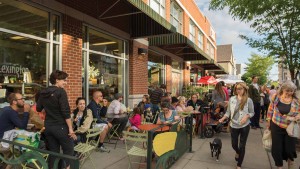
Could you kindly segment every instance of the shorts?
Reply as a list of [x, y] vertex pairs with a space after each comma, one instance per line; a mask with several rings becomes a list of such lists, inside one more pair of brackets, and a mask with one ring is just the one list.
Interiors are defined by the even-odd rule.
[[108, 125], [104, 123], [99, 123], [95, 124], [93, 128], [101, 128], [101, 130], [105, 130], [103, 129], [106, 128]]

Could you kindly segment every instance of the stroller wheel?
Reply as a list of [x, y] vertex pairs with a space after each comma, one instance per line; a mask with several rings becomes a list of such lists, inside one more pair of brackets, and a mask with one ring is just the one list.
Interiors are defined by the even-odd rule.
[[205, 127], [204, 132], [204, 136], [207, 138], [211, 138], [215, 135], [214, 134], [213, 128], [209, 127]]

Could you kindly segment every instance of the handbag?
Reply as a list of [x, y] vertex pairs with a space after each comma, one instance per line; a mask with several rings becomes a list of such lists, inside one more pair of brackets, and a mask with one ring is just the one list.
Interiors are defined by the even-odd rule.
[[286, 129], [287, 132], [290, 137], [292, 137], [299, 138], [300, 134], [300, 132], [299, 134], [300, 130], [298, 122], [294, 121], [290, 122], [290, 123]]
[[237, 106], [234, 111], [234, 113], [232, 117], [230, 117], [230, 120], [228, 124], [227, 131], [227, 132], [231, 132], [231, 128], [230, 124], [233, 118], [237, 113], [239, 110], [239, 109]]
[[262, 140], [263, 146], [263, 147], [266, 151], [270, 152], [272, 147], [272, 142], [271, 131], [268, 129], [266, 129], [263, 134]]

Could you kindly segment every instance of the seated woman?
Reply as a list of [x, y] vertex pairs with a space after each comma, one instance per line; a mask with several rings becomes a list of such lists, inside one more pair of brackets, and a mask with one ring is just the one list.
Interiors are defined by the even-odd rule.
[[85, 138], [86, 133], [91, 126], [93, 119], [92, 111], [91, 110], [86, 108], [85, 99], [80, 97], [78, 99], [77, 97], [76, 104], [77, 108], [73, 111], [72, 118], [73, 122], [74, 130], [77, 136], [77, 140], [75, 142], [77, 143], [86, 141], [86, 136]]
[[100, 112], [100, 117], [104, 119], [106, 118], [106, 115], [109, 104], [108, 98], [106, 97], [104, 97], [101, 104], [102, 106]]
[[170, 103], [166, 102], [163, 102], [161, 105], [162, 112], [160, 113], [159, 113], [158, 117], [157, 124], [170, 124], [170, 123], [172, 124], [176, 122], [176, 121], [180, 119], [175, 110], [170, 110]]
[[141, 116], [142, 112], [140, 108], [139, 107], [135, 107], [133, 110], [133, 113], [132, 117], [129, 118], [129, 122], [131, 126], [130, 127], [132, 130], [139, 131], [139, 130], [138, 126], [141, 125]]

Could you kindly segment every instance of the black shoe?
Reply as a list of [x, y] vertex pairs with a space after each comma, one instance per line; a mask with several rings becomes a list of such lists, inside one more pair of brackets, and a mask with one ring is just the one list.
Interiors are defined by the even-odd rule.
[[257, 129], [254, 125], [253, 127], [250, 128], [256, 130]]
[[263, 129], [263, 127], [259, 126], [255, 128]]

